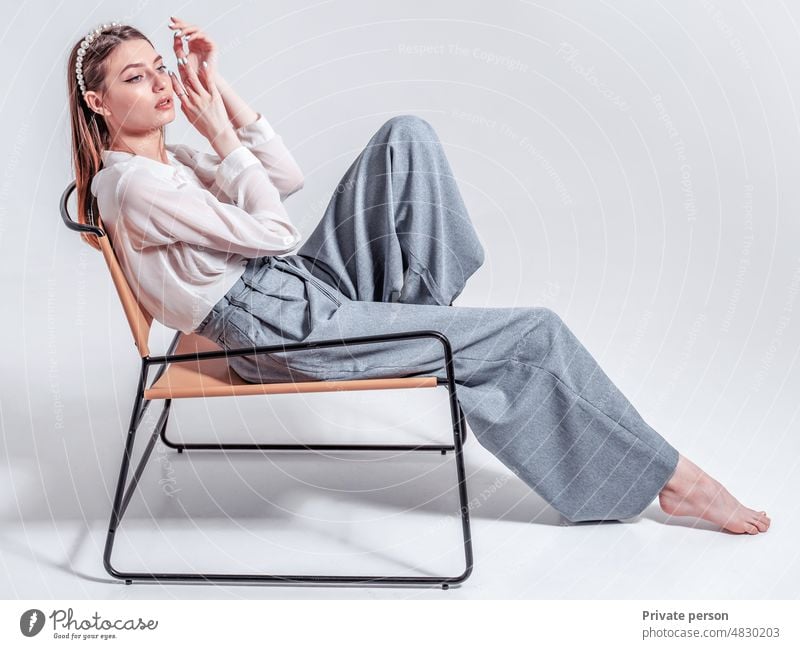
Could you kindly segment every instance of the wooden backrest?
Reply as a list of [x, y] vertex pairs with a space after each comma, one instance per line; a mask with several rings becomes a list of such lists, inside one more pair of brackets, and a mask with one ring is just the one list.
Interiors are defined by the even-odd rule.
[[[119, 263], [110, 240], [108, 236], [97, 237], [104, 257], [133, 336], [134, 342], [141, 357], [149, 356], [149, 347], [148, 342], [152, 324], [152, 317], [144, 308], [136, 297], [129, 284]], [[106, 232], [98, 213], [97, 222], [102, 230]]]
[[72, 230], [95, 236], [98, 242], [132, 333], [135, 344], [141, 357], [149, 356], [149, 337], [153, 318], [143, 307], [132, 290], [119, 263], [111, 242], [100, 216], [96, 198], [92, 196], [88, 206], [91, 222], [98, 225], [85, 224], [75, 221], [69, 213], [68, 203], [71, 194], [75, 191], [76, 183], [73, 179], [62, 193], [60, 201], [60, 212], [65, 225]]

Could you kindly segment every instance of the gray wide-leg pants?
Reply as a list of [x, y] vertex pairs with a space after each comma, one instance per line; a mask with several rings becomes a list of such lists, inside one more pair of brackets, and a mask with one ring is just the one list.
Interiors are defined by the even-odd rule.
[[[439, 139], [428, 121], [412, 115], [401, 115], [384, 122], [346, 172], [317, 227], [294, 255], [251, 258], [242, 276], [196, 331], [227, 349], [420, 330], [438, 330], [449, 338], [452, 348], [458, 400], [476, 440], [571, 522], [627, 518], [638, 515], [651, 503], [675, 471], [679, 452], [647, 423], [556, 313], [546, 307], [467, 307], [449, 306], [484, 260], [484, 250], [473, 227]], [[231, 367], [246, 381], [292, 381], [430, 375], [446, 378], [441, 343], [431, 338], [230, 358]]]

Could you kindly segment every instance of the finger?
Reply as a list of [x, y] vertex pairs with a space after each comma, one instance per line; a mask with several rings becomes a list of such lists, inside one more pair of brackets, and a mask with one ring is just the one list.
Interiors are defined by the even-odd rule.
[[199, 27], [195, 26], [188, 26], [181, 29], [182, 34], [185, 36], [186, 40], [192, 39], [193, 41], [196, 37], [196, 34], [200, 31]]
[[215, 54], [211, 51], [202, 61], [201, 66], [206, 68], [206, 73], [213, 79], [215, 75], [216, 71], [216, 59]]
[[199, 29], [198, 25], [188, 23], [184, 21], [173, 21], [170, 25], [170, 29], [180, 29], [184, 33], [190, 33]]
[[181, 20], [172, 20], [169, 26], [172, 29], [179, 30], [186, 40], [194, 40], [198, 38], [197, 34], [202, 33], [200, 27], [197, 25], [187, 23]]
[[169, 70], [169, 75], [172, 87], [175, 93], [180, 96], [185, 94], [185, 90], [182, 85], [174, 71]]
[[217, 56], [217, 49], [215, 44], [208, 36], [205, 32], [197, 31], [191, 35], [191, 44], [189, 47], [190, 50], [198, 55], [201, 60], [206, 61], [212, 72], [213, 71]]
[[180, 74], [181, 81], [188, 90], [193, 90], [197, 91], [197, 87], [193, 81], [191, 75], [192, 70], [190, 65], [188, 65], [188, 54], [186, 51], [181, 37], [176, 34], [174, 40], [173, 48], [176, 55], [178, 70]]
[[191, 40], [192, 42], [199, 41], [203, 41], [209, 45], [213, 45], [209, 38], [206, 35], [197, 25], [189, 25], [184, 23], [180, 26], [170, 25], [170, 28], [179, 27], [174, 31], [178, 31], [183, 38], [187, 41]]
[[173, 50], [177, 58], [185, 57], [186, 54], [183, 41], [180, 30], [176, 30], [173, 34]]
[[186, 58], [178, 56], [177, 61], [177, 68], [179, 77], [184, 89], [188, 91], [195, 90], [189, 75], [189, 66]]
[[199, 95], [205, 90], [193, 67], [187, 63], [179, 65], [182, 69], [182, 78], [187, 91], [193, 91]]
[[190, 37], [194, 39], [194, 35], [201, 29], [197, 26], [188, 25], [181, 27], [173, 27], [174, 31], [179, 31], [182, 36], [188, 40]]
[[198, 71], [197, 75], [198, 79], [205, 90], [211, 94], [212, 92], [210, 86], [206, 68], [203, 64], [203, 62], [200, 62]]
[[182, 85], [188, 96], [191, 95], [193, 99], [198, 93], [197, 87], [191, 77], [191, 66], [183, 62], [185, 59], [178, 58], [178, 68]]
[[205, 90], [213, 97], [218, 93], [218, 90], [216, 84], [214, 68], [207, 60], [201, 60], [198, 67], [198, 76]]
[[212, 96], [216, 96], [218, 91], [214, 77], [214, 73], [211, 64], [203, 60], [200, 65], [200, 78], [205, 88]]
[[172, 71], [170, 71], [170, 78], [172, 82], [172, 87], [180, 101], [182, 106], [186, 103], [191, 101], [187, 94], [185, 89], [179, 81], [176, 74]]

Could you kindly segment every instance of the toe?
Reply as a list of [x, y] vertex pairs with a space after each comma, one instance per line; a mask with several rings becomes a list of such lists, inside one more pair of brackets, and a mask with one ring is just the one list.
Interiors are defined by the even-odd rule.
[[754, 524], [749, 522], [745, 522], [744, 527], [745, 531], [749, 534], [753, 534], [754, 535], [759, 533], [758, 529]]

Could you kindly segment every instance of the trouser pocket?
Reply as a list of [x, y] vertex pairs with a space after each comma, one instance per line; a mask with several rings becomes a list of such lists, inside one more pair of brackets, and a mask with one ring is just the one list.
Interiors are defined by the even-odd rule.
[[334, 289], [305, 269], [301, 268], [282, 258], [273, 257], [273, 263], [276, 268], [293, 274], [307, 281], [314, 286], [329, 299], [338, 306], [342, 305], [341, 297], [337, 295]]

